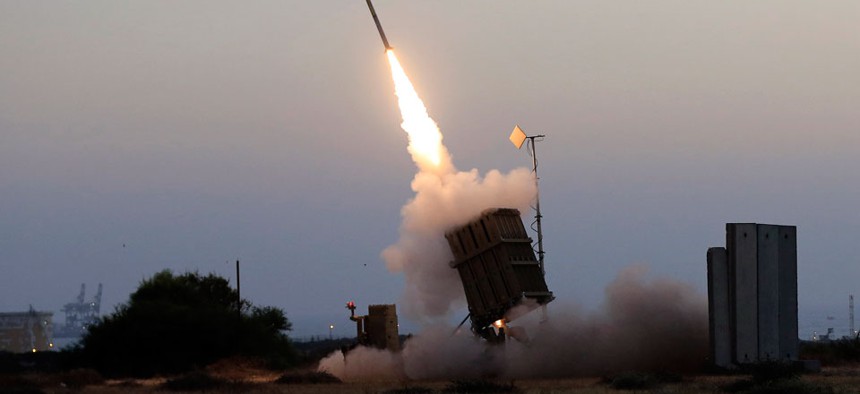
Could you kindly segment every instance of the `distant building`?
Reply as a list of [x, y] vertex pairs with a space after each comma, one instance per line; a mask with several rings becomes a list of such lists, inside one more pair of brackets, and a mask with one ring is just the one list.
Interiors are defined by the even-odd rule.
[[26, 312], [20, 312], [0, 313], [0, 351], [20, 353], [52, 350], [54, 346], [52, 334], [53, 327], [52, 320], [53, 312], [42, 312], [36, 311], [32, 308]]

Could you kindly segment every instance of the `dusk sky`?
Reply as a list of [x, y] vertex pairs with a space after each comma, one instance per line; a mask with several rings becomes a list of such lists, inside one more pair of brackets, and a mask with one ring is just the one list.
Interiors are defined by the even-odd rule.
[[[328, 335], [329, 323], [343, 336], [355, 333], [344, 304], [398, 303], [405, 285], [402, 274], [389, 273], [379, 254], [397, 241], [401, 207], [414, 195], [409, 185], [417, 169], [408, 153], [386, 55], [364, 1], [19, 1], [0, 1], [0, 311], [48, 310], [62, 323], [61, 307], [75, 298], [82, 282], [91, 297], [98, 283], [104, 283], [103, 314], [125, 301], [141, 280], [161, 270], [215, 272], [235, 281], [234, 260], [242, 260], [242, 294], [255, 304], [282, 307], [294, 324], [293, 336]], [[798, 273], [801, 338], [833, 326], [847, 330], [847, 294], [860, 294], [860, 110], [860, 3], [854, 0], [668, 1], [375, 1], [374, 6], [401, 63], [445, 137], [443, 141], [459, 170], [506, 171], [532, 165], [526, 150], [517, 151], [506, 138], [515, 124], [547, 138], [538, 144], [548, 286], [558, 299], [549, 308], [576, 305], [595, 310], [604, 300], [604, 288], [625, 266], [647, 264], [651, 276], [685, 281], [706, 294], [706, 248], [725, 245], [725, 222], [751, 222], [798, 225]], [[417, 325], [401, 316], [406, 332]], [[458, 322], [466, 314], [464, 308], [450, 317]]]

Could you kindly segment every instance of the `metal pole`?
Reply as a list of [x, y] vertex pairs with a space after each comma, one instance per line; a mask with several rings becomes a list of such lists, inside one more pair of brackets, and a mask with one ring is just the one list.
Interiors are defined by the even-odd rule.
[[240, 280], [240, 261], [236, 259], [236, 274], [237, 296], [237, 313], [240, 318], [241, 318], [241, 303]]
[[543, 241], [541, 221], [542, 217], [540, 208], [539, 189], [538, 162], [537, 163], [535, 138], [545, 137], [544, 135], [528, 136], [532, 152], [533, 162], [533, 170], [535, 174], [536, 196], [536, 202], [535, 207], [536, 215], [535, 215], [537, 231], [537, 237], [538, 253], [539, 265], [542, 273], [545, 277], [544, 258]]

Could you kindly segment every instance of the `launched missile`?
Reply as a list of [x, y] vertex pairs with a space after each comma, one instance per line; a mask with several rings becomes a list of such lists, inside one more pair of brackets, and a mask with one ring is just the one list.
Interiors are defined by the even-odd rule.
[[370, 0], [366, 0], [368, 6], [380, 35], [384, 45], [386, 51], [393, 49], [389, 44], [385, 35], [382, 27], [374, 8]]

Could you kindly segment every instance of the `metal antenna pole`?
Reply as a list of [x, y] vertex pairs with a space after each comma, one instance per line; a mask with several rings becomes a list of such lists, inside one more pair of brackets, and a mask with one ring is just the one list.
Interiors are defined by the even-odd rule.
[[240, 261], [236, 259], [236, 276], [237, 298], [237, 313], [240, 318], [241, 318], [241, 303], [240, 280]]
[[529, 139], [533, 161], [533, 171], [535, 174], [536, 198], [535, 211], [536, 211], [535, 220], [537, 235], [537, 240], [539, 265], [542, 273], [545, 277], [544, 257], [542, 229], [541, 222], [542, 216], [540, 207], [539, 188], [538, 163], [536, 156], [536, 148], [535, 139], [545, 137], [545, 134], [525, 137]]
[[[533, 159], [533, 171], [535, 175], [535, 186], [536, 190], [534, 210], [535, 210], [535, 220], [532, 224], [531, 228], [537, 232], [537, 246], [538, 262], [541, 272], [542, 277], [545, 277], [545, 268], [544, 261], [545, 253], [543, 247], [542, 218], [541, 209], [540, 210], [538, 163], [536, 152], [536, 143], [540, 137], [544, 139], [545, 135], [540, 135], [528, 136], [517, 124], [508, 138], [517, 149], [521, 148], [523, 143], [528, 139], [531, 149], [531, 155]], [[541, 322], [547, 322], [548, 318], [546, 303], [541, 306], [542, 314]]]

